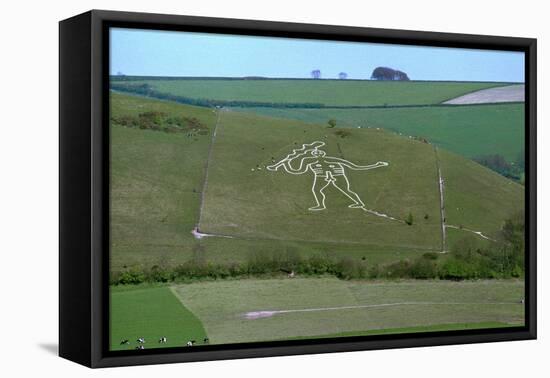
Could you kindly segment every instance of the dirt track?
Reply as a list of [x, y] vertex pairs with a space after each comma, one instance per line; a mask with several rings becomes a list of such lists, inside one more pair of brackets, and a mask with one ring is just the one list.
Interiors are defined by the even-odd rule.
[[525, 101], [525, 85], [521, 84], [513, 85], [486, 89], [470, 93], [444, 102], [443, 104], [456, 105], [473, 104], [492, 103], [521, 102]]

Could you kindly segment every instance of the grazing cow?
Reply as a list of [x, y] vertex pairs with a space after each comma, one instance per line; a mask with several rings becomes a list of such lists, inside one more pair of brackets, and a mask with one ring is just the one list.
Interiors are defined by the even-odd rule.
[[203, 341], [204, 344], [208, 344], [209, 342], [209, 338], [204, 338]]
[[165, 343], [167, 342], [167, 338], [165, 337], [161, 337], [158, 342], [161, 343]]
[[121, 345], [127, 345], [129, 344], [129, 340], [127, 339], [125, 339], [121, 341], [120, 344]]
[[137, 341], [139, 344], [143, 344], [145, 343], [145, 339], [141, 337], [137, 339]]
[[136, 346], [136, 348], [137, 350], [141, 350], [145, 349], [143, 345], [138, 345], [140, 346]]

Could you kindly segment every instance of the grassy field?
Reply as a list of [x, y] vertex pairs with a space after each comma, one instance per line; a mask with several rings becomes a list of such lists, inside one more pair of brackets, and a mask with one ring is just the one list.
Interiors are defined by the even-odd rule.
[[466, 157], [471, 158], [482, 155], [499, 154], [506, 158], [510, 162], [515, 162], [524, 151], [523, 147], [525, 138], [524, 127], [524, 104], [500, 104], [493, 105], [455, 106], [381, 109], [286, 109], [264, 108], [234, 108], [236, 110], [261, 114], [272, 117], [285, 118], [320, 124], [326, 124], [328, 120], [333, 119], [337, 120], [337, 126], [357, 128], [358, 127], [383, 128], [398, 133], [426, 138], [433, 144]]
[[[376, 129], [348, 129], [349, 135], [343, 138], [322, 126], [297, 123], [236, 112], [223, 112], [218, 129], [218, 137], [214, 144], [201, 226], [203, 232], [247, 238], [289, 240], [303, 240], [334, 243], [341, 242], [438, 250], [440, 246], [440, 223], [435, 151], [432, 145]], [[450, 206], [463, 206], [460, 217], [450, 210], [447, 220], [494, 235], [500, 228], [502, 221], [522, 206], [523, 187], [455, 154], [441, 151], [442, 169], [450, 197]], [[402, 219], [411, 213], [416, 220], [413, 226], [347, 208], [350, 200], [335, 190], [327, 191], [327, 211], [313, 212], [307, 210], [313, 203], [310, 174], [299, 176], [265, 170], [265, 166], [284, 157], [292, 148], [315, 140], [325, 141], [327, 154], [362, 164], [387, 161], [390, 166], [369, 171], [349, 171], [349, 178], [354, 190], [359, 193], [368, 208]]]
[[[191, 232], [198, 222], [201, 193], [207, 156], [217, 116], [212, 110], [136, 97], [112, 94], [112, 116], [134, 115], [151, 110], [196, 117], [209, 126], [210, 134], [190, 137], [186, 135], [128, 128], [113, 123], [111, 130], [111, 270], [116, 271], [132, 267], [171, 266], [199, 257], [208, 261], [224, 263], [245, 261], [256, 253], [277, 254], [292, 250], [303, 256], [323, 254], [331, 256], [361, 258], [372, 264], [382, 263], [415, 257], [429, 250], [439, 250], [441, 244], [438, 194], [434, 151], [431, 145], [377, 129], [344, 129], [352, 134], [343, 138], [321, 125], [222, 110], [212, 153], [201, 231], [231, 235], [234, 239], [218, 238], [194, 239]], [[522, 206], [523, 187], [455, 154], [440, 152], [448, 197], [448, 222], [494, 235], [505, 218]], [[315, 140], [323, 140], [328, 154], [365, 165], [381, 160], [390, 162], [390, 166], [369, 171], [352, 171], [348, 173], [353, 188], [370, 208], [402, 219], [412, 213], [416, 222], [411, 226], [378, 217], [347, 207], [349, 200], [331, 187], [327, 192], [327, 211], [313, 213], [307, 210], [313, 203], [310, 175], [296, 176], [264, 170], [266, 165], [285, 156], [294, 147]], [[454, 241], [465, 232], [452, 230]]]
[[[322, 127], [233, 112], [224, 112], [218, 127], [218, 136], [213, 148], [201, 230], [208, 233], [224, 234], [246, 238], [313, 241], [334, 243], [340, 242], [436, 249], [440, 244], [437, 195], [435, 156], [431, 146], [375, 130], [353, 130], [349, 136], [342, 138]], [[382, 161], [390, 162], [390, 166], [369, 171], [349, 171], [349, 178], [354, 190], [360, 194], [368, 208], [403, 219], [411, 212], [421, 219], [415, 227], [366, 213], [359, 209], [349, 209], [350, 200], [332, 187], [327, 192], [327, 210], [320, 212], [307, 211], [315, 203], [311, 191], [312, 179], [311, 172], [300, 176], [286, 174], [282, 171], [272, 172], [265, 169], [274, 156], [277, 161], [303, 143], [324, 140], [328, 155], [339, 157], [364, 165]], [[427, 213], [429, 219], [422, 219]]]
[[[205, 163], [211, 136], [200, 136], [190, 138], [183, 134], [169, 134], [157, 131], [133, 129], [113, 124], [111, 130], [111, 268], [115, 271], [137, 266], [172, 266], [195, 258], [200, 245], [201, 257], [209, 261], [225, 263], [245, 261], [259, 250], [269, 254], [276, 254], [291, 248], [304, 255], [323, 254], [337, 256], [344, 254], [357, 258], [367, 257], [367, 262], [376, 263], [395, 260], [406, 256], [413, 257], [423, 254], [425, 250], [407, 246], [390, 248], [384, 245], [370, 245], [366, 254], [364, 244], [350, 243], [321, 243], [313, 241], [276, 241], [268, 239], [204, 239], [200, 242], [193, 238], [191, 231], [197, 223]], [[113, 116], [135, 115], [147, 111], [159, 111], [174, 115], [185, 115], [200, 118], [214, 130], [216, 116], [211, 110], [118, 94], [112, 94], [111, 109]]]
[[478, 323], [461, 323], [441, 324], [424, 326], [397, 328], [390, 328], [353, 332], [343, 332], [332, 334], [313, 336], [307, 336], [290, 338], [290, 340], [329, 338], [361, 336], [388, 335], [432, 332], [472, 330], [513, 327], [518, 325], [516, 324], [509, 324], [501, 322], [480, 322]]
[[[415, 258], [429, 251], [441, 251], [440, 219], [437, 160], [444, 178], [447, 224], [465, 227], [495, 237], [504, 220], [523, 207], [524, 187], [454, 153], [382, 128], [334, 127], [288, 118], [276, 118], [250, 113], [202, 108], [112, 93], [110, 114], [115, 119], [156, 111], [171, 116], [195, 117], [209, 129], [204, 135], [132, 128], [113, 121], [111, 127], [111, 272], [123, 271], [133, 267], [170, 267], [192, 260], [229, 264], [248, 261], [252, 257], [278, 256], [291, 253], [304, 257], [319, 255], [365, 261], [368, 266]], [[202, 340], [207, 334], [212, 343], [231, 343], [325, 336], [340, 336], [500, 327], [522, 324], [524, 317], [522, 280], [453, 282], [449, 281], [346, 281], [333, 278], [299, 278], [291, 279], [252, 279], [200, 282], [170, 286], [111, 287], [111, 349], [135, 349], [137, 337], [146, 337], [145, 347], [184, 346], [189, 339]], [[266, 170], [266, 166], [290, 153], [293, 149], [316, 140], [323, 141], [326, 154], [364, 165], [387, 160], [389, 166], [372, 170], [346, 172], [353, 188], [369, 208], [402, 220], [412, 213], [414, 220], [412, 225], [348, 208], [350, 200], [334, 188], [327, 189], [327, 209], [320, 212], [307, 211], [313, 204], [311, 172], [300, 176]], [[462, 230], [448, 229], [448, 243], [451, 247], [465, 238], [480, 238]], [[201, 218], [200, 231], [229, 237], [194, 238], [191, 232]], [[243, 314], [256, 311], [275, 311], [271, 316], [248, 320]], [[168, 338], [167, 345], [156, 342], [163, 336]], [[203, 192], [208, 161], [208, 184]], [[122, 339], [130, 339], [130, 345], [119, 345]], [[201, 194], [205, 194], [200, 218]]]
[[[111, 287], [111, 310], [110, 314], [111, 344], [111, 350], [124, 350], [133, 349], [139, 344], [135, 341], [140, 337], [145, 338], [145, 348], [171, 347], [185, 346], [188, 340], [196, 340], [200, 344], [206, 336], [205, 332], [200, 320], [187, 309], [183, 305], [167, 286], [153, 287]], [[167, 342], [163, 344], [157, 342], [162, 337], [167, 337]], [[129, 339], [129, 345], [121, 345], [121, 340]]]
[[[496, 237], [495, 231], [501, 228], [503, 219], [507, 219], [524, 209], [524, 199], [525, 191], [524, 187], [514, 181], [505, 179], [497, 173], [488, 170], [472, 161], [462, 159], [456, 155], [440, 149], [438, 153], [440, 159], [442, 175], [445, 181], [445, 201], [447, 224], [462, 225], [471, 229], [482, 231], [487, 234]], [[468, 179], [464, 179], [464, 174], [468, 174]], [[498, 187], [498, 192], [493, 190]]]
[[[153, 262], [157, 264], [170, 260], [181, 245], [194, 243], [190, 231], [195, 226], [198, 217], [200, 194], [208, 148], [210, 143], [210, 135], [189, 137], [185, 134], [172, 134], [149, 130], [132, 129], [112, 124], [111, 131], [111, 213], [112, 269], [119, 269], [125, 265], [130, 267], [138, 261], [145, 264]], [[196, 117], [212, 128], [215, 124], [216, 116], [210, 109], [198, 108], [165, 102], [145, 100], [141, 98], [116, 94], [111, 95], [111, 112], [113, 116], [135, 115], [147, 111], [158, 111], [173, 115], [182, 115]], [[188, 251], [192, 250], [192, 245], [187, 247]]]
[[[439, 281], [407, 281], [383, 282], [344, 281], [331, 278], [313, 279], [246, 280], [200, 283], [176, 286], [174, 290], [183, 302], [203, 323], [212, 343], [231, 343], [287, 339], [325, 335], [336, 336], [346, 336], [356, 334], [384, 333], [389, 329], [396, 329], [416, 331], [437, 330], [463, 329], [467, 327], [496, 327], [523, 324], [524, 308], [520, 301], [524, 294], [524, 283], [518, 280], [457, 282]], [[260, 311], [286, 311], [261, 318], [247, 319], [246, 313]], [[338, 308], [348, 306], [355, 308]]]
[[423, 104], [437, 104], [473, 91], [504, 85], [500, 83], [456, 82], [395, 82], [318, 80], [209, 80], [193, 79], [179, 80], [133, 80], [127, 83], [134, 85], [149, 84], [155, 91], [198, 99], [207, 99], [231, 101], [254, 101], [274, 103], [313, 103], [336, 106], [371, 106]]

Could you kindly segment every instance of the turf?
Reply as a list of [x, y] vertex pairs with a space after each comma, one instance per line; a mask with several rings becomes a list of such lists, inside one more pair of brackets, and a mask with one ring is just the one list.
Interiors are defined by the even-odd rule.
[[470, 330], [500, 328], [505, 328], [517, 326], [513, 324], [508, 324], [500, 322], [482, 322], [478, 323], [462, 323], [440, 324], [425, 326], [398, 328], [383, 329], [354, 332], [343, 332], [339, 333], [315, 336], [301, 337], [291, 338], [291, 340], [309, 339], [330, 338], [361, 336], [386, 335], [399, 334], [401, 335], [413, 333], [436, 332]]
[[[500, 323], [518, 325], [523, 325], [524, 308], [520, 301], [524, 294], [524, 284], [521, 280], [452, 282], [444, 281], [407, 281], [385, 282], [345, 281], [329, 278], [250, 280], [206, 282], [176, 286], [174, 290], [186, 306], [201, 319], [212, 343], [234, 343], [341, 334], [345, 335], [360, 334], [388, 329], [433, 326], [439, 324], [456, 324], [456, 329], [463, 329], [477, 323]], [[254, 311], [295, 310], [351, 306], [390, 304], [407, 303], [395, 306], [282, 313], [268, 317], [251, 320], [244, 317], [245, 313]]]
[[471, 158], [483, 155], [497, 154], [502, 155], [508, 162], [516, 162], [524, 151], [523, 145], [525, 140], [524, 123], [524, 112], [525, 108], [523, 104], [500, 104], [494, 105], [455, 106], [404, 108], [380, 109], [285, 109], [263, 108], [249, 108], [235, 109], [240, 111], [253, 112], [268, 116], [292, 119], [321, 124], [326, 124], [328, 120], [333, 119], [337, 120], [337, 126], [347, 127], [382, 128], [401, 134], [423, 137], [438, 146], [466, 157]]
[[[435, 158], [432, 146], [374, 130], [351, 131], [351, 135], [342, 138], [322, 127], [234, 112], [223, 112], [218, 130], [218, 136], [213, 148], [201, 228], [203, 232], [250, 238], [324, 242], [331, 243], [342, 242], [415, 248], [436, 249], [440, 244], [438, 212]], [[353, 188], [364, 200], [368, 208], [402, 219], [411, 211], [420, 219], [415, 227], [369, 214], [359, 209], [349, 209], [350, 200], [332, 187], [327, 192], [327, 211], [313, 212], [307, 209], [315, 204], [311, 192], [312, 178], [310, 173], [299, 176], [265, 170], [265, 166], [271, 164], [272, 158], [277, 161], [303, 143], [324, 140], [328, 155], [339, 157], [364, 165], [382, 161], [390, 162], [388, 167], [367, 171], [349, 171], [349, 178]], [[422, 219], [427, 214], [429, 219]]]
[[159, 92], [199, 99], [227, 100], [240, 101], [254, 101], [272, 103], [312, 103], [336, 106], [369, 106], [423, 104], [437, 104], [473, 91], [504, 85], [500, 83], [458, 82], [403, 82], [312, 80], [211, 80], [192, 79], [186, 80], [134, 80], [129, 83], [137, 85], [147, 84]]
[[[153, 255], [156, 265], [169, 260], [179, 246], [186, 245], [190, 252], [193, 247], [193, 238], [190, 232], [195, 225], [198, 217], [200, 197], [208, 148], [210, 143], [210, 135], [190, 137], [183, 133], [173, 134], [149, 130], [133, 129], [111, 124], [111, 256], [112, 268], [119, 269], [125, 265], [130, 267], [136, 261], [149, 264]], [[135, 115], [147, 111], [160, 111], [172, 115], [181, 115], [189, 117], [196, 117], [213, 129], [215, 122], [215, 114], [209, 109], [184, 106], [167, 102], [144, 100], [143, 98], [112, 94], [111, 101], [111, 112], [112, 116]]]
[[[441, 244], [439, 206], [435, 150], [432, 145], [376, 129], [347, 129], [349, 136], [342, 138], [337, 136], [334, 131], [321, 126], [261, 117], [252, 114], [223, 111], [218, 129], [218, 138], [214, 144], [201, 226], [203, 232], [226, 235], [242, 238], [324, 242], [329, 243], [347, 242], [366, 245], [404, 247], [437, 250]], [[467, 227], [495, 235], [501, 227], [502, 222], [523, 206], [523, 187], [473, 162], [438, 148], [442, 167], [448, 211], [448, 223]], [[336, 190], [327, 191], [327, 211], [313, 212], [307, 210], [313, 203], [310, 173], [299, 176], [265, 170], [273, 157], [276, 162], [293, 148], [315, 140], [325, 141], [327, 154], [362, 164], [384, 161], [389, 162], [390, 166], [370, 171], [349, 171], [349, 177], [353, 188], [364, 200], [368, 208], [402, 219], [412, 214], [416, 222], [411, 226], [348, 208], [349, 200]], [[464, 208], [459, 218], [451, 206]]]
[[[197, 340], [199, 344], [203, 343], [206, 334], [200, 320], [184, 306], [167, 286], [158, 287], [111, 287], [110, 322], [110, 350], [123, 350], [134, 349], [139, 344], [135, 341], [140, 337], [145, 338], [145, 349], [153, 348], [185, 346], [188, 340]], [[166, 337], [168, 342], [161, 344], [157, 342], [162, 337]], [[121, 340], [129, 340], [129, 345], [121, 345]]]
[[[445, 205], [447, 224], [466, 227], [496, 238], [504, 219], [509, 219], [524, 208], [524, 202], [525, 188], [521, 185], [481, 166], [472, 161], [464, 160], [453, 154], [440, 149], [438, 153], [441, 164], [441, 170], [444, 181]], [[464, 179], [466, 173], [469, 179]]]
[[[111, 271], [118, 271], [133, 267], [173, 266], [198, 257], [213, 262], [225, 263], [244, 262], [256, 253], [279, 254], [291, 250], [305, 257], [318, 254], [363, 259], [372, 264], [390, 262], [405, 258], [413, 258], [429, 250], [438, 250], [441, 245], [438, 192], [433, 146], [385, 131], [373, 129], [347, 129], [351, 134], [343, 139], [322, 125], [222, 110], [217, 137], [213, 146], [201, 231], [232, 235], [235, 239], [219, 238], [194, 239], [190, 232], [198, 223], [201, 193], [207, 157], [216, 120], [214, 110], [118, 94], [112, 94], [112, 116], [133, 115], [154, 110], [171, 114], [197, 117], [210, 127], [210, 135], [193, 137], [156, 131], [125, 128], [114, 123], [111, 127]], [[442, 152], [442, 167], [446, 181], [449, 223], [460, 225], [494, 235], [506, 217], [523, 206], [523, 187], [457, 155]], [[296, 144], [316, 140], [325, 140], [328, 154], [363, 164], [384, 160], [390, 162], [390, 166], [369, 171], [350, 171], [350, 181], [368, 207], [403, 219], [410, 211], [416, 221], [410, 226], [369, 215], [360, 210], [347, 208], [348, 199], [332, 188], [327, 194], [327, 211], [315, 213], [306, 210], [312, 204], [311, 177], [265, 171], [265, 165], [286, 155]], [[450, 241], [459, 240], [462, 231], [449, 230]], [[453, 211], [452, 206], [468, 210]]]

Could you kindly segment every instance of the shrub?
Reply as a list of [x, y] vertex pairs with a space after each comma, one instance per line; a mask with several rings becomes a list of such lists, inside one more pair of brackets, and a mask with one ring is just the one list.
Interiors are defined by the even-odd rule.
[[465, 263], [460, 261], [456, 259], [449, 259], [440, 267], [439, 272], [439, 276], [444, 279], [455, 280], [462, 280], [471, 276], [467, 268]]
[[163, 283], [171, 281], [172, 277], [169, 271], [160, 267], [156, 265], [154, 265], [150, 270], [147, 275], [146, 280], [152, 282], [161, 282]]
[[145, 130], [163, 131], [169, 133], [185, 132], [186, 133], [196, 133], [200, 135], [208, 135], [208, 127], [195, 117], [175, 116], [170, 116], [165, 113], [156, 111], [149, 111], [147, 112], [141, 113], [136, 116], [127, 115], [119, 117], [112, 117], [111, 119], [113, 123], [123, 126]]
[[334, 134], [340, 137], [341, 138], [345, 138], [351, 135], [351, 132], [346, 130], [342, 130], [342, 129], [334, 132]]
[[388, 265], [384, 267], [380, 273], [380, 277], [391, 278], [407, 278], [411, 277], [410, 271], [411, 263], [408, 259], [405, 259]]
[[437, 268], [436, 263], [432, 261], [427, 259], [417, 259], [411, 264], [410, 269], [410, 277], [417, 279], [431, 279], [437, 277]]
[[121, 272], [117, 283], [122, 284], [139, 284], [145, 282], [145, 275], [143, 271], [137, 270], [129, 270], [127, 271]]
[[357, 261], [350, 258], [342, 258], [336, 265], [336, 277], [344, 279], [350, 279], [367, 278], [367, 272], [366, 267], [361, 261]]
[[410, 226], [411, 225], [413, 224], [414, 220], [413, 216], [411, 212], [409, 212], [409, 213], [405, 219], [405, 223]]
[[439, 254], [434, 252], [427, 252], [428, 253], [425, 253], [421, 256], [425, 259], [432, 260], [437, 260], [439, 258]]

